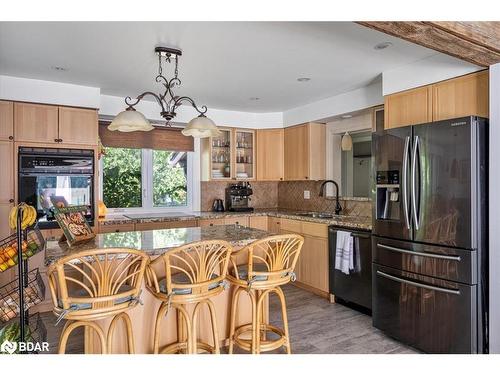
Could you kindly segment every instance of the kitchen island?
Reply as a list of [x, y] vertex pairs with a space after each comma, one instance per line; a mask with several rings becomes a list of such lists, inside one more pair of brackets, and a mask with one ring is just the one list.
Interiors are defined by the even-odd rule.
[[[64, 242], [53, 240], [47, 241], [45, 260], [47, 266], [65, 256], [84, 250], [103, 248], [130, 248], [142, 250], [153, 258], [179, 246], [198, 241], [218, 239], [228, 241], [236, 250], [256, 240], [267, 237], [270, 233], [266, 231], [235, 225], [224, 225], [222, 226], [180, 228], [157, 230], [97, 234], [93, 240], [82, 244], [70, 247]], [[143, 286], [143, 292], [141, 297], [143, 304], [135, 306], [129, 313], [133, 327], [136, 353], [152, 353], [154, 321], [160, 304]], [[217, 322], [222, 346], [228, 339], [229, 324], [230, 300], [232, 288], [229, 288], [213, 299], [217, 313]], [[176, 340], [177, 330], [177, 321], [176, 314], [172, 311], [166, 316], [162, 329], [160, 347]], [[237, 319], [237, 324], [249, 323], [251, 319], [251, 305], [248, 296], [242, 296], [239, 305], [239, 315]], [[200, 339], [210, 342], [210, 330], [208, 310], [202, 310], [199, 317]], [[117, 326], [113, 347], [113, 353], [126, 353], [126, 342], [123, 327]], [[91, 331], [85, 330], [85, 353], [91, 353], [99, 352], [99, 346]], [[112, 319], [104, 319], [96, 322], [106, 331]], [[267, 321], [268, 309], [266, 302], [265, 315]], [[245, 258], [239, 258], [237, 263], [245, 262]]]

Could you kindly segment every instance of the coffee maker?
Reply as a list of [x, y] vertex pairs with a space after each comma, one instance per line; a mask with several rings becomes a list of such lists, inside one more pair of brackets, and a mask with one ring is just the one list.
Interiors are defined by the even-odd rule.
[[253, 207], [249, 207], [248, 205], [250, 197], [253, 193], [250, 183], [246, 182], [241, 182], [237, 184], [232, 184], [227, 187], [225, 191], [226, 203], [226, 207], [228, 211], [243, 212], [253, 211]]

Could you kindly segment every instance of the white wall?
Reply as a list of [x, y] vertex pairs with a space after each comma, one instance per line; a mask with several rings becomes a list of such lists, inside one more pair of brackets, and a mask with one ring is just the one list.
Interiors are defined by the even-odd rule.
[[474, 72], [483, 68], [447, 55], [441, 54], [436, 54], [427, 58], [390, 70], [383, 72], [383, 85], [382, 92], [384, 96], [394, 93], [429, 84]]
[[48, 81], [6, 76], [0, 75], [0, 99], [41, 103], [93, 108], [99, 108], [100, 100], [100, 88]]
[[496, 192], [500, 191], [500, 147], [497, 146], [500, 144], [500, 64], [490, 66], [490, 108], [489, 131], [489, 230], [489, 291], [490, 307], [489, 312], [490, 324], [489, 328], [490, 334], [490, 353], [500, 353], [500, 243], [500, 218], [498, 214], [500, 211], [500, 196]]
[[283, 113], [283, 122], [284, 126], [291, 126], [311, 121], [315, 121], [326, 118], [342, 114], [356, 111], [382, 104], [383, 103], [382, 90], [382, 83], [378, 82], [371, 85], [342, 94], [288, 110]]

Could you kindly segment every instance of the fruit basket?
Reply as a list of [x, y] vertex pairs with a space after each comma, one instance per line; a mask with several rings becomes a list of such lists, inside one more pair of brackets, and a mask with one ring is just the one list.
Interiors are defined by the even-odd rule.
[[[28, 318], [25, 324], [25, 337], [24, 342], [29, 343], [26, 347], [24, 353], [30, 353], [34, 354], [38, 352], [39, 349], [43, 348], [42, 343], [47, 342], [47, 331], [45, 326], [39, 313], [36, 313]], [[21, 348], [18, 344], [21, 340], [20, 339], [21, 334], [20, 331], [20, 323], [17, 321], [1, 325], [0, 326], [0, 343], [7, 341], [17, 344], [12, 350], [5, 353], [0, 353], [1, 354], [20, 354]]]
[[[5, 285], [0, 287], [0, 324], [8, 321], [18, 316], [21, 310], [20, 306], [19, 289], [19, 277]], [[26, 280], [24, 291], [24, 299], [25, 311], [34, 306], [42, 302], [45, 296], [45, 286], [37, 267], [26, 274]]]
[[[0, 241], [0, 273], [14, 266], [18, 263], [17, 245], [17, 234], [13, 234]], [[25, 260], [44, 249], [45, 243], [43, 236], [38, 228], [27, 229], [26, 239], [22, 241], [23, 260]]]

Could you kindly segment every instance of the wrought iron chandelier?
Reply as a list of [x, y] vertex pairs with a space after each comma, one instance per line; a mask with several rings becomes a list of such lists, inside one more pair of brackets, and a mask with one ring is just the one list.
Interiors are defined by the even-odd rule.
[[[161, 109], [160, 115], [166, 120], [166, 125], [171, 127], [170, 122], [176, 115], [176, 111], [181, 104], [189, 104], [200, 114], [188, 123], [188, 124], [182, 131], [183, 135], [199, 138], [218, 136], [220, 132], [212, 120], [206, 117], [207, 107], [203, 106], [199, 109], [194, 100], [187, 96], [178, 96], [174, 94], [173, 89], [177, 86], [181, 86], [181, 81], [178, 77], [178, 61], [183, 52], [179, 49], [167, 47], [156, 47], [155, 52], [158, 56], [158, 74], [155, 79], [157, 83], [161, 83], [166, 90], [161, 94], [157, 94], [148, 90], [133, 99], [129, 96], [124, 99], [127, 106], [126, 110], [119, 113], [108, 127], [109, 130], [116, 130], [125, 132], [136, 131], [147, 131], [155, 129], [144, 115], [134, 108], [144, 97], [151, 96], [157, 101]], [[163, 74], [163, 61], [168, 64], [175, 63], [173, 78], [167, 79]]]

